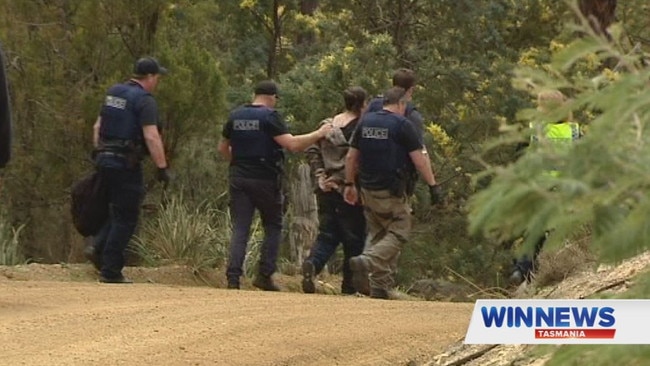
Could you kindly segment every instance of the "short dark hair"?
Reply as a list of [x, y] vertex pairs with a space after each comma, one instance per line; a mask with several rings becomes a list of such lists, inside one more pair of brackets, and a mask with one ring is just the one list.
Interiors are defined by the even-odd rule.
[[399, 87], [392, 87], [383, 93], [383, 106], [389, 105], [393, 105], [398, 104], [401, 102], [407, 103], [406, 96], [406, 89]]
[[366, 90], [359, 86], [354, 86], [344, 90], [343, 94], [345, 105], [345, 109], [353, 112], [360, 113], [362, 110], [368, 94], [367, 94]]
[[393, 86], [400, 87], [407, 90], [416, 85], [416, 78], [415, 73], [413, 70], [405, 68], [400, 68], [394, 72], [392, 80]]

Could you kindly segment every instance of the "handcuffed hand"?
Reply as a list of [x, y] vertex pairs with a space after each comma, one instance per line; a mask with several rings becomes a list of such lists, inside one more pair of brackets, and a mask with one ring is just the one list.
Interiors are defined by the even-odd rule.
[[317, 176], [318, 182], [318, 186], [323, 192], [327, 192], [331, 189], [327, 186], [326, 181], [327, 179], [325, 175], [324, 174]]
[[431, 205], [436, 205], [441, 204], [444, 202], [445, 198], [445, 193], [440, 185], [436, 184], [434, 185], [430, 185], [429, 187], [429, 191], [431, 203]]
[[336, 183], [336, 179], [333, 177], [326, 177], [325, 174], [320, 174], [322, 175], [318, 175], [318, 185], [320, 189], [324, 192], [328, 192], [333, 190], [337, 190], [340, 186]]

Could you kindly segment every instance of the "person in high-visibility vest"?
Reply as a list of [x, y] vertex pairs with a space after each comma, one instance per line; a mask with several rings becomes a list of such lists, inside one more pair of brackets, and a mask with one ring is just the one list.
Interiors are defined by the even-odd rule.
[[[529, 146], [532, 147], [541, 143], [551, 143], [554, 149], [563, 149], [579, 139], [583, 135], [579, 124], [574, 121], [570, 112], [566, 117], [561, 120], [554, 123], [531, 123], [529, 126], [531, 130], [531, 134]], [[510, 278], [512, 282], [519, 283], [531, 280], [531, 275], [535, 270], [537, 266], [537, 258], [549, 234], [548, 230], [535, 243], [533, 255], [531, 260], [525, 253], [520, 259], [514, 260], [514, 269]], [[566, 96], [558, 90], [547, 90], [539, 93], [537, 98], [538, 110], [545, 114], [553, 112], [555, 109], [560, 108], [567, 102]], [[552, 177], [559, 177], [561, 174], [561, 162], [552, 162], [545, 173]]]

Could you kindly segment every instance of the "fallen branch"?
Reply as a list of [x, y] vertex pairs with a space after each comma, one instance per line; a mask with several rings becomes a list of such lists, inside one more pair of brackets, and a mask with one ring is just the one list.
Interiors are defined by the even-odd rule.
[[625, 285], [629, 279], [630, 278], [623, 278], [625, 279], [618, 280], [611, 283], [603, 286], [597, 289], [590, 294], [586, 295], [582, 295], [578, 298], [583, 299], [586, 297], [592, 296], [594, 295], [605, 291], [622, 285]]
[[495, 345], [491, 345], [486, 347], [482, 349], [453, 362], [445, 364], [444, 366], [460, 366], [465, 364], [482, 356], [499, 345], [495, 344]]
[[445, 268], [450, 272], [461, 279], [466, 282], [471, 286], [475, 288], [475, 289], [479, 291], [483, 291], [483, 289], [478, 286], [465, 277], [458, 273], [452, 269], [446, 266]]

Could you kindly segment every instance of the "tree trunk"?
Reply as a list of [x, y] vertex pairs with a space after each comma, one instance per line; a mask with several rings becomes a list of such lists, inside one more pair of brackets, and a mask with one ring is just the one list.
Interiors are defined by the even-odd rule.
[[393, 42], [395, 47], [397, 51], [397, 57], [400, 59], [404, 58], [405, 42], [405, 38], [404, 36], [405, 32], [404, 28], [405, 22], [405, 17], [404, 0], [398, 0], [396, 6], [397, 4], [397, 13], [395, 21], [395, 25], [393, 35]]
[[[297, 48], [301, 49], [310, 46], [315, 40], [315, 33], [309, 29], [305, 30], [297, 34], [296, 44]], [[319, 6], [319, 0], [301, 0], [300, 5], [300, 11], [302, 15], [313, 16]]]
[[583, 16], [587, 18], [591, 27], [596, 34], [606, 37], [611, 42], [611, 35], [606, 29], [615, 21], [615, 12], [617, 4], [617, 0], [579, 0], [579, 8]]
[[279, 6], [280, 8], [279, 0], [273, 0], [272, 24], [270, 37], [269, 44], [269, 51], [267, 63], [267, 78], [272, 79], [277, 75], [277, 55], [281, 46], [281, 38], [282, 34], [281, 29], [281, 14], [279, 14]]
[[290, 260], [299, 268], [305, 258], [315, 239], [318, 232], [318, 221], [316, 200], [313, 192], [310, 166], [304, 163], [298, 166], [298, 179], [294, 180], [290, 187], [291, 195], [290, 202], [292, 203], [291, 207], [290, 238]]

